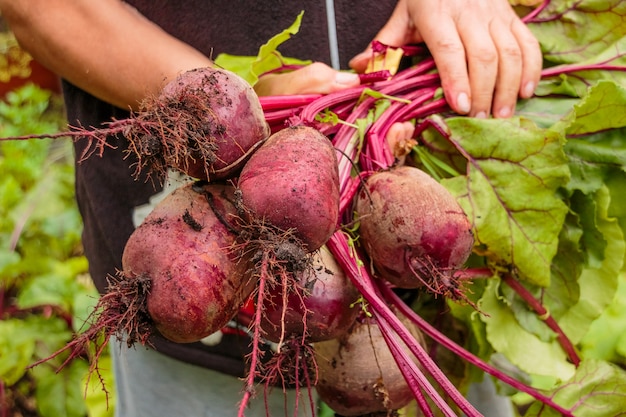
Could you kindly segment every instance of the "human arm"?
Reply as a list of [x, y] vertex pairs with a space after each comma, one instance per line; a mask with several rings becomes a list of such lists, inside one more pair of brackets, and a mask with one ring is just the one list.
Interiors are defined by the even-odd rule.
[[[193, 48], [168, 34], [125, 3], [118, 0], [24, 0], [0, 0], [0, 10], [22, 46], [42, 64], [80, 88], [103, 100], [123, 108], [137, 109], [142, 100], [148, 95], [157, 94], [166, 82], [185, 70], [213, 65], [211, 60]], [[316, 63], [301, 70], [279, 76], [269, 75], [263, 78], [256, 87], [258, 95], [302, 94], [315, 93], [323, 94], [358, 85], [358, 75], [335, 71], [323, 63]]]
[[[394, 46], [400, 46], [412, 43], [425, 42], [434, 58], [441, 77], [445, 96], [448, 102], [455, 111], [473, 116], [486, 117], [491, 113], [498, 118], [512, 116], [518, 96], [526, 99], [532, 95], [540, 77], [542, 58], [537, 40], [515, 13], [507, 0], [399, 0], [391, 17], [375, 38], [383, 43]], [[354, 58], [350, 64], [357, 71], [363, 70], [371, 53], [369, 49]]]
[[23, 48], [27, 50], [35, 59], [75, 85], [103, 100], [125, 109], [136, 109], [147, 96], [157, 94], [166, 82], [185, 70], [212, 65], [211, 60], [193, 48], [171, 36], [124, 3], [118, 0], [0, 0], [0, 11]]

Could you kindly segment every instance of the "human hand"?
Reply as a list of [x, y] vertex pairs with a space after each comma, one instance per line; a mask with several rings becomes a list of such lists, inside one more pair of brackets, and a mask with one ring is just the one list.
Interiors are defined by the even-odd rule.
[[[445, 96], [450, 106], [458, 113], [479, 117], [486, 117], [492, 112], [495, 117], [508, 117], [513, 114], [517, 97], [528, 98], [532, 96], [540, 78], [542, 66], [542, 57], [538, 42], [528, 28], [517, 16], [507, 0], [400, 0], [386, 25], [380, 30], [375, 39], [387, 45], [400, 46], [412, 43], [425, 42], [433, 57], [439, 71]], [[349, 66], [358, 71], [365, 69], [372, 50], [367, 50], [352, 59]]]
[[256, 93], [260, 96], [306, 94], [326, 94], [357, 86], [361, 83], [358, 74], [338, 71], [321, 62], [316, 62], [293, 71], [282, 73], [262, 75], [254, 86]]
[[390, 126], [385, 138], [388, 146], [398, 164], [403, 165], [406, 159], [406, 156], [410, 153], [417, 142], [414, 138], [415, 126], [410, 122], [396, 122]]

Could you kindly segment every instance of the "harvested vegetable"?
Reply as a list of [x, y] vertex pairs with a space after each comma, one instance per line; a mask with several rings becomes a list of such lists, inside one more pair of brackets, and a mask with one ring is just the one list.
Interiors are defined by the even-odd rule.
[[305, 126], [295, 126], [283, 129], [273, 134], [250, 158], [243, 168], [239, 177], [238, 185], [242, 198], [242, 203], [259, 222], [271, 224], [281, 230], [294, 230], [297, 238], [301, 240], [308, 252], [314, 251], [324, 244], [337, 227], [339, 206], [339, 196], [337, 162], [334, 148], [328, 138], [315, 129]]
[[357, 196], [355, 208], [360, 225], [359, 232], [362, 243], [379, 275], [399, 287], [406, 288], [426, 287], [434, 294], [444, 294], [456, 297], [460, 296], [453, 280], [453, 273], [465, 263], [472, 251], [474, 241], [471, 224], [452, 194], [426, 173], [417, 168], [409, 166], [400, 166], [389, 170], [376, 172], [367, 178], [365, 186]]
[[166, 129], [170, 129], [166, 136], [150, 130], [147, 134], [137, 132], [130, 141], [140, 143], [139, 149], [150, 149], [154, 146], [163, 150], [152, 155], [148, 152], [139, 151], [139, 155], [144, 157], [146, 165], [160, 167], [174, 167], [195, 178], [217, 180], [229, 178], [238, 172], [251, 154], [258, 148], [269, 135], [269, 127], [266, 122], [259, 100], [251, 86], [243, 79], [231, 72], [217, 68], [201, 68], [184, 73], [164, 87], [159, 97], [153, 102], [147, 102], [144, 114], [149, 121], [157, 115], [167, 123]]
[[149, 294], [146, 298], [146, 309], [151, 321], [159, 332], [168, 339], [181, 343], [197, 341], [217, 331], [236, 315], [238, 309], [250, 294], [254, 284], [249, 278], [249, 266], [232, 249], [237, 235], [225, 221], [236, 224], [236, 211], [232, 202], [234, 189], [230, 186], [212, 185], [202, 185], [195, 183], [177, 189], [160, 203], [134, 232], [127, 242], [123, 257], [123, 279], [150, 280]]
[[149, 344], [149, 338], [157, 332], [173, 342], [185, 343], [198, 341], [224, 327], [236, 314], [238, 309], [254, 288], [248, 272], [250, 267], [232, 250], [237, 235], [225, 221], [236, 218], [236, 211], [231, 199], [235, 188], [231, 186], [190, 183], [177, 189], [161, 201], [132, 234], [125, 248], [123, 259], [123, 270], [111, 279], [107, 293], [100, 298], [90, 317], [90, 326], [59, 351], [39, 362], [44, 362], [66, 350], [72, 351], [63, 366], [74, 357], [81, 355], [88, 344], [96, 344], [96, 356], [91, 364], [93, 370], [97, 370], [97, 357], [112, 335], [132, 346], [137, 343]]
[[154, 175], [163, 180], [168, 168], [174, 168], [197, 179], [214, 181], [231, 178], [237, 174], [250, 155], [269, 135], [270, 131], [258, 98], [251, 86], [235, 73], [217, 68], [200, 68], [185, 72], [166, 85], [158, 96], [146, 98], [142, 105], [142, 110], [132, 114], [126, 119], [114, 120], [99, 128], [72, 127], [70, 131], [51, 134], [34, 135], [1, 138], [5, 140], [72, 137], [88, 141], [88, 145], [79, 159], [83, 160], [95, 153], [101, 155], [106, 147], [111, 147], [106, 138], [111, 135], [120, 135], [128, 140], [127, 154], [136, 157], [135, 174]]
[[327, 248], [324, 246], [314, 254], [311, 267], [297, 275], [296, 288], [285, 288], [281, 285], [277, 285], [270, 296], [266, 298], [261, 325], [266, 338], [275, 342], [280, 342], [291, 337], [304, 339], [308, 342], [316, 342], [335, 338], [345, 333], [355, 320], [360, 311], [355, 304], [359, 298], [360, 294], [339, 266]]
[[[291, 292], [294, 297], [303, 299], [307, 290], [299, 284], [299, 277], [309, 276], [313, 267], [312, 254], [323, 245], [337, 228], [339, 207], [339, 186], [335, 150], [327, 137], [313, 128], [305, 126], [295, 126], [283, 129], [271, 135], [244, 165], [237, 182], [237, 204], [242, 221], [241, 232], [238, 238], [238, 250], [253, 263], [255, 279], [258, 283], [254, 297], [255, 311], [251, 320], [252, 350], [250, 357], [250, 371], [246, 381], [244, 397], [240, 405], [239, 416], [243, 416], [246, 405], [253, 392], [256, 378], [264, 379], [270, 384], [295, 384], [298, 390], [301, 383], [311, 390], [311, 380], [306, 372], [301, 374], [304, 379], [297, 377], [293, 381], [287, 370], [295, 370], [303, 366], [308, 370], [309, 364], [308, 343], [304, 337], [279, 346], [277, 355], [267, 368], [260, 361], [260, 348], [263, 333], [262, 324], [266, 302], [279, 287], [284, 297]], [[279, 338], [290, 333], [283, 313], [276, 329]]]
[[[356, 321], [346, 334], [338, 338], [313, 344], [319, 377], [316, 389], [321, 399], [338, 414], [347, 417], [351, 416], [376, 415], [385, 416], [407, 405], [413, 398], [412, 391], [398, 367], [377, 323], [371, 318], [363, 317]], [[416, 340], [422, 341], [422, 337], [418, 329], [411, 325], [411, 331]]]
[[[286, 125], [301, 124], [314, 127], [328, 137], [339, 154], [340, 207], [336, 230], [326, 244], [363, 297], [364, 309], [374, 318], [423, 415], [480, 416], [460, 393], [466, 386], [469, 364], [501, 380], [534, 401], [525, 415], [604, 416], [622, 411], [626, 375], [612, 360], [588, 353], [597, 340], [587, 340], [590, 325], [603, 326], [602, 317], [620, 281], [624, 258], [624, 157], [624, 118], [617, 117], [626, 106], [622, 21], [626, 14], [619, 0], [597, 7], [589, 1], [571, 2], [547, 0], [523, 18], [541, 41], [546, 65], [534, 98], [520, 101], [512, 119], [482, 120], [454, 115], [441, 96], [440, 81], [432, 58], [418, 45], [421, 62], [384, 80], [325, 96], [272, 97], [262, 99], [272, 131], [283, 130]], [[363, 231], [354, 226], [365, 221], [378, 189], [368, 193], [362, 185], [371, 177], [394, 171], [398, 156], [386, 141], [393, 125], [408, 122], [416, 127], [407, 160], [427, 172], [453, 194], [458, 205], [445, 212], [431, 206], [427, 228], [437, 224], [438, 217], [468, 215], [473, 234], [459, 221], [461, 241], [476, 240], [472, 267], [463, 267], [464, 250], [444, 245], [450, 239], [455, 243], [457, 233], [444, 228], [441, 235], [419, 240], [420, 251], [409, 251], [406, 241], [393, 266], [375, 264]], [[270, 225], [264, 212], [238, 207], [248, 222], [237, 240], [254, 263], [258, 279], [256, 314], [253, 323], [254, 341], [263, 336], [259, 324], [267, 301], [260, 296], [298, 286], [295, 276], [310, 267], [310, 250], [303, 250], [296, 228]], [[255, 378], [294, 371], [288, 382], [314, 381], [308, 344], [287, 338], [269, 368], [258, 365], [258, 355], [252, 355], [240, 415], [253, 391]], [[377, 278], [386, 272], [393, 277], [409, 270], [413, 286], [431, 290], [438, 300], [420, 291], [420, 310], [396, 296], [389, 283]], [[402, 327], [388, 305], [394, 304], [436, 342], [426, 353]], [[493, 351], [516, 367], [517, 379], [494, 366], [485, 356]], [[437, 362], [442, 347], [458, 356], [456, 363]], [[466, 295], [480, 307], [479, 313], [456, 301]], [[554, 381], [553, 387], [536, 387], [520, 382], [529, 376], [528, 381]], [[249, 190], [266, 190], [274, 183], [270, 175]], [[421, 364], [419, 368], [404, 352], [405, 343]], [[353, 217], [355, 195], [365, 206]], [[269, 234], [283, 238], [267, 246]], [[401, 223], [410, 216], [388, 216]], [[437, 318], [432, 325], [420, 316]], [[423, 260], [416, 253], [429, 253]], [[611, 358], [620, 358], [614, 348]], [[462, 291], [461, 280], [469, 291]]]

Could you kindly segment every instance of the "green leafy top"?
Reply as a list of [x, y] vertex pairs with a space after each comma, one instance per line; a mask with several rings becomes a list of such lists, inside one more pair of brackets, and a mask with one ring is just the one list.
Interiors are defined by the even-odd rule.
[[273, 37], [259, 48], [257, 57], [249, 56], [240, 56], [223, 53], [217, 56], [214, 61], [216, 65], [234, 72], [239, 75], [254, 86], [258, 80], [259, 76], [265, 73], [269, 73], [290, 65], [305, 65], [311, 62], [292, 58], [285, 57], [278, 51], [278, 47], [298, 32], [301, 24], [304, 12], [301, 12], [290, 26]]
[[[58, 373], [54, 372], [63, 359], [59, 357], [49, 366], [42, 366], [27, 370], [30, 365], [64, 346], [81, 327], [93, 307], [97, 293], [87, 275], [87, 259], [82, 255], [81, 236], [82, 224], [74, 196], [74, 167], [71, 142], [37, 141], [0, 141], [0, 258], [0, 383], [7, 394], [20, 391], [20, 396], [28, 397], [29, 406], [36, 398], [37, 415], [44, 417], [60, 416], [81, 417], [86, 415], [87, 409], [84, 397], [84, 381], [89, 369], [85, 361], [75, 361]], [[61, 98], [31, 84], [9, 93], [4, 101], [0, 101], [0, 135], [8, 136], [32, 133], [50, 133], [59, 131], [65, 124]], [[113, 415], [111, 409], [99, 416]]]

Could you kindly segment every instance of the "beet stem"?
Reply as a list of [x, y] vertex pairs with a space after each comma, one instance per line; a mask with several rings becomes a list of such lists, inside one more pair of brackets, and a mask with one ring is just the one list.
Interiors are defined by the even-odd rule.
[[489, 374], [506, 383], [517, 390], [527, 394], [557, 411], [566, 417], [574, 417], [573, 413], [557, 404], [550, 398], [542, 394], [535, 389], [509, 376], [481, 359], [454, 342], [431, 325], [417, 314], [407, 305], [386, 285], [381, 285], [380, 289], [383, 293], [386, 299], [391, 300], [396, 307], [408, 318], [414, 323], [427, 335], [438, 343], [468, 362]]
[[264, 111], [293, 108], [310, 104], [323, 96], [320, 94], [300, 94], [302, 95], [260, 96], [259, 100]]
[[[556, 66], [551, 68], [546, 69], [542, 71], [542, 78], [583, 71], [591, 71], [598, 70], [626, 72], [626, 66], [612, 65], [600, 63], [601, 64], [595, 64], [583, 65], [577, 64]], [[622, 56], [624, 54], [619, 54]]]
[[[469, 417], [480, 417], [480, 413], [469, 403], [428, 355], [423, 348], [406, 329], [406, 328], [378, 295], [373, 285], [372, 280], [365, 266], [354, 259], [351, 255], [346, 235], [342, 232], [335, 232], [327, 243], [328, 247], [342, 266], [354, 284], [366, 299], [377, 316], [394, 330], [415, 356], [423, 367], [450, 396], [463, 412]], [[441, 403], [439, 394], [426, 379], [425, 389], [429, 396], [444, 413], [449, 407], [445, 402]]]
[[558, 341], [572, 363], [577, 367], [578, 367], [581, 361], [576, 351], [575, 347], [551, 314], [549, 312], [521, 283], [510, 275], [506, 274], [502, 279], [505, 283], [515, 291], [538, 315], [546, 324], [550, 329], [556, 333]]
[[[399, 348], [390, 331], [386, 326], [380, 326], [380, 330], [392, 353], [392, 355], [411, 390], [416, 400], [420, 410], [424, 413], [425, 417], [434, 417], [434, 414], [426, 400], [421, 388], [425, 385], [424, 381], [419, 381], [420, 377], [424, 377], [420, 370], [412, 366], [413, 363], [403, 350]], [[448, 408], [443, 399], [439, 400]], [[453, 410], [448, 410], [453, 413], [450, 415], [454, 416]], [[401, 360], [395, 359], [397, 358], [401, 358]]]
[[548, 6], [550, 2], [550, 0], [544, 0], [540, 5], [534, 8], [531, 12], [521, 18], [522, 21], [527, 24], [529, 23], [533, 23], [534, 20], [536, 16]]

